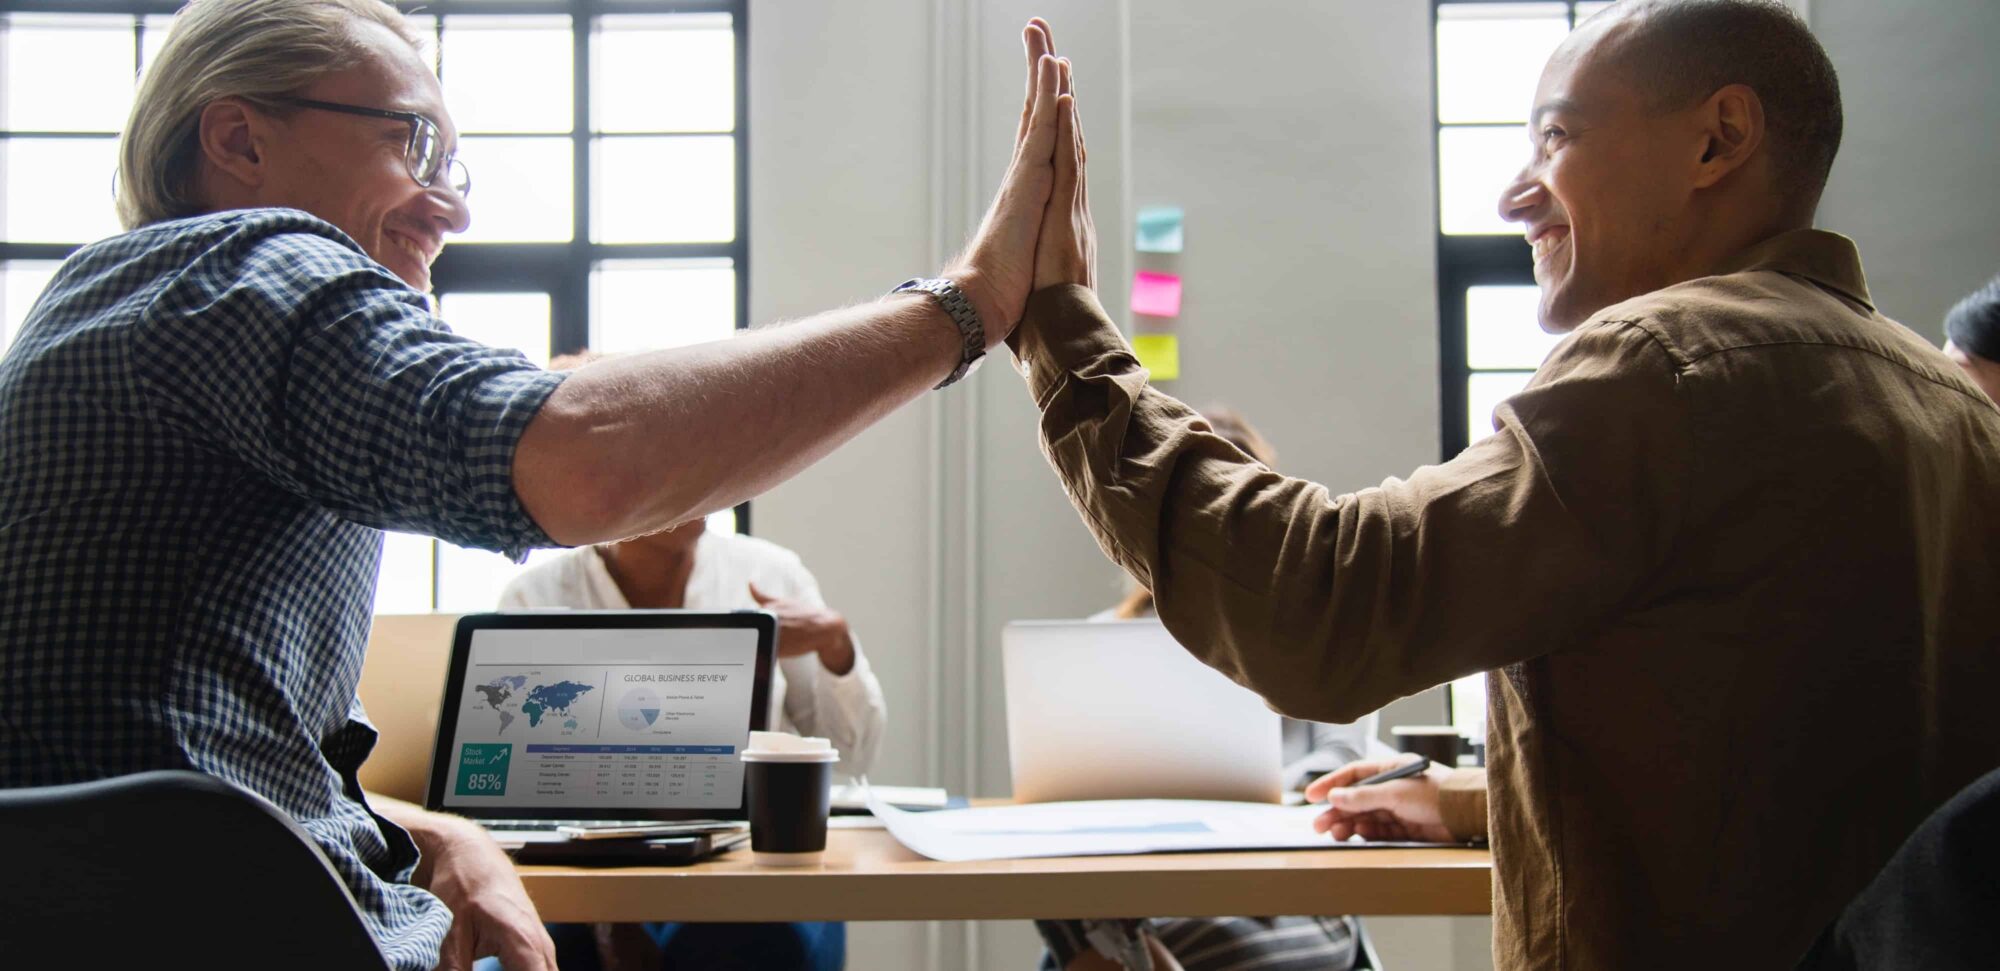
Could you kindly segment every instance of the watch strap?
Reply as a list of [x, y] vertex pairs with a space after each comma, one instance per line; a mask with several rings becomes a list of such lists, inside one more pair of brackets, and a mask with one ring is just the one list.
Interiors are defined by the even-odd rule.
[[985, 354], [985, 330], [976, 309], [954, 281], [944, 278], [913, 278], [896, 287], [891, 292], [921, 291], [931, 295], [958, 329], [962, 340], [962, 355], [958, 367], [933, 389], [944, 388], [958, 381], [975, 369]]

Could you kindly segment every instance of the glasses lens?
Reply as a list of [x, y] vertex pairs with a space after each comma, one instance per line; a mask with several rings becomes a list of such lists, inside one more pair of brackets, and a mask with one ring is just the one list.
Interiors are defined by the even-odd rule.
[[412, 175], [419, 184], [428, 188], [438, 176], [443, 158], [441, 152], [441, 138], [435, 126], [426, 121], [419, 121], [408, 151], [407, 161]]
[[470, 193], [471, 183], [468, 171], [464, 163], [453, 157], [447, 163], [444, 168], [446, 182], [461, 198], [468, 197]]

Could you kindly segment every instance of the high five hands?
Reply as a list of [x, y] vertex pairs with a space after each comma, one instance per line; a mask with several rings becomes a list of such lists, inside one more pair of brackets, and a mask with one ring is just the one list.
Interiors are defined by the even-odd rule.
[[1056, 56], [1050, 27], [1037, 17], [1023, 29], [1023, 43], [1027, 58], [1027, 85], [1012, 160], [999, 191], [966, 252], [944, 274], [958, 280], [982, 316], [989, 348], [1004, 339], [1020, 321], [1031, 292], [1057, 284], [1095, 285], [1095, 238], [1088, 207], [1083, 139], [1077, 120], [1070, 62]]

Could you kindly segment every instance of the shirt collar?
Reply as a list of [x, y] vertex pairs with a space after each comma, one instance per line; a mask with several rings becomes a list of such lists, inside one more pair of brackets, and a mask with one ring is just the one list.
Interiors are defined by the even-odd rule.
[[1867, 288], [1858, 250], [1852, 240], [1840, 234], [1816, 229], [1799, 229], [1785, 232], [1748, 247], [1727, 260], [1718, 268], [1717, 275], [1748, 271], [1773, 271], [1804, 278], [1820, 286], [1837, 292], [1864, 305], [1872, 312], [1876, 309]]

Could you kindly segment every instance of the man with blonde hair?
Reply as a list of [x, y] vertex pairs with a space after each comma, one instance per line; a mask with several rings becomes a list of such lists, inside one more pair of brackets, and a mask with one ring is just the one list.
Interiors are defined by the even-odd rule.
[[497, 954], [510, 969], [551, 968], [552, 947], [507, 860], [469, 823], [363, 797], [355, 774], [376, 738], [355, 699], [384, 529], [416, 531], [517, 556], [533, 546], [594, 544], [657, 530], [733, 504], [785, 479], [903, 403], [961, 376], [1019, 320], [1049, 185], [1059, 71], [1037, 23], [1026, 34], [1032, 74], [1013, 161], [993, 206], [962, 258], [885, 298], [713, 345], [618, 358], [562, 375], [456, 336], [428, 310], [429, 267], [447, 235], [467, 228], [470, 182], [419, 35], [379, 0], [195, 0], [184, 8], [140, 88], [122, 144], [119, 210], [129, 232], [84, 248], [64, 264], [0, 364], [0, 701], [0, 786], [51, 785], [170, 767], [206, 771], [268, 797], [311, 832], [348, 886], [392, 966], [415, 971]]

